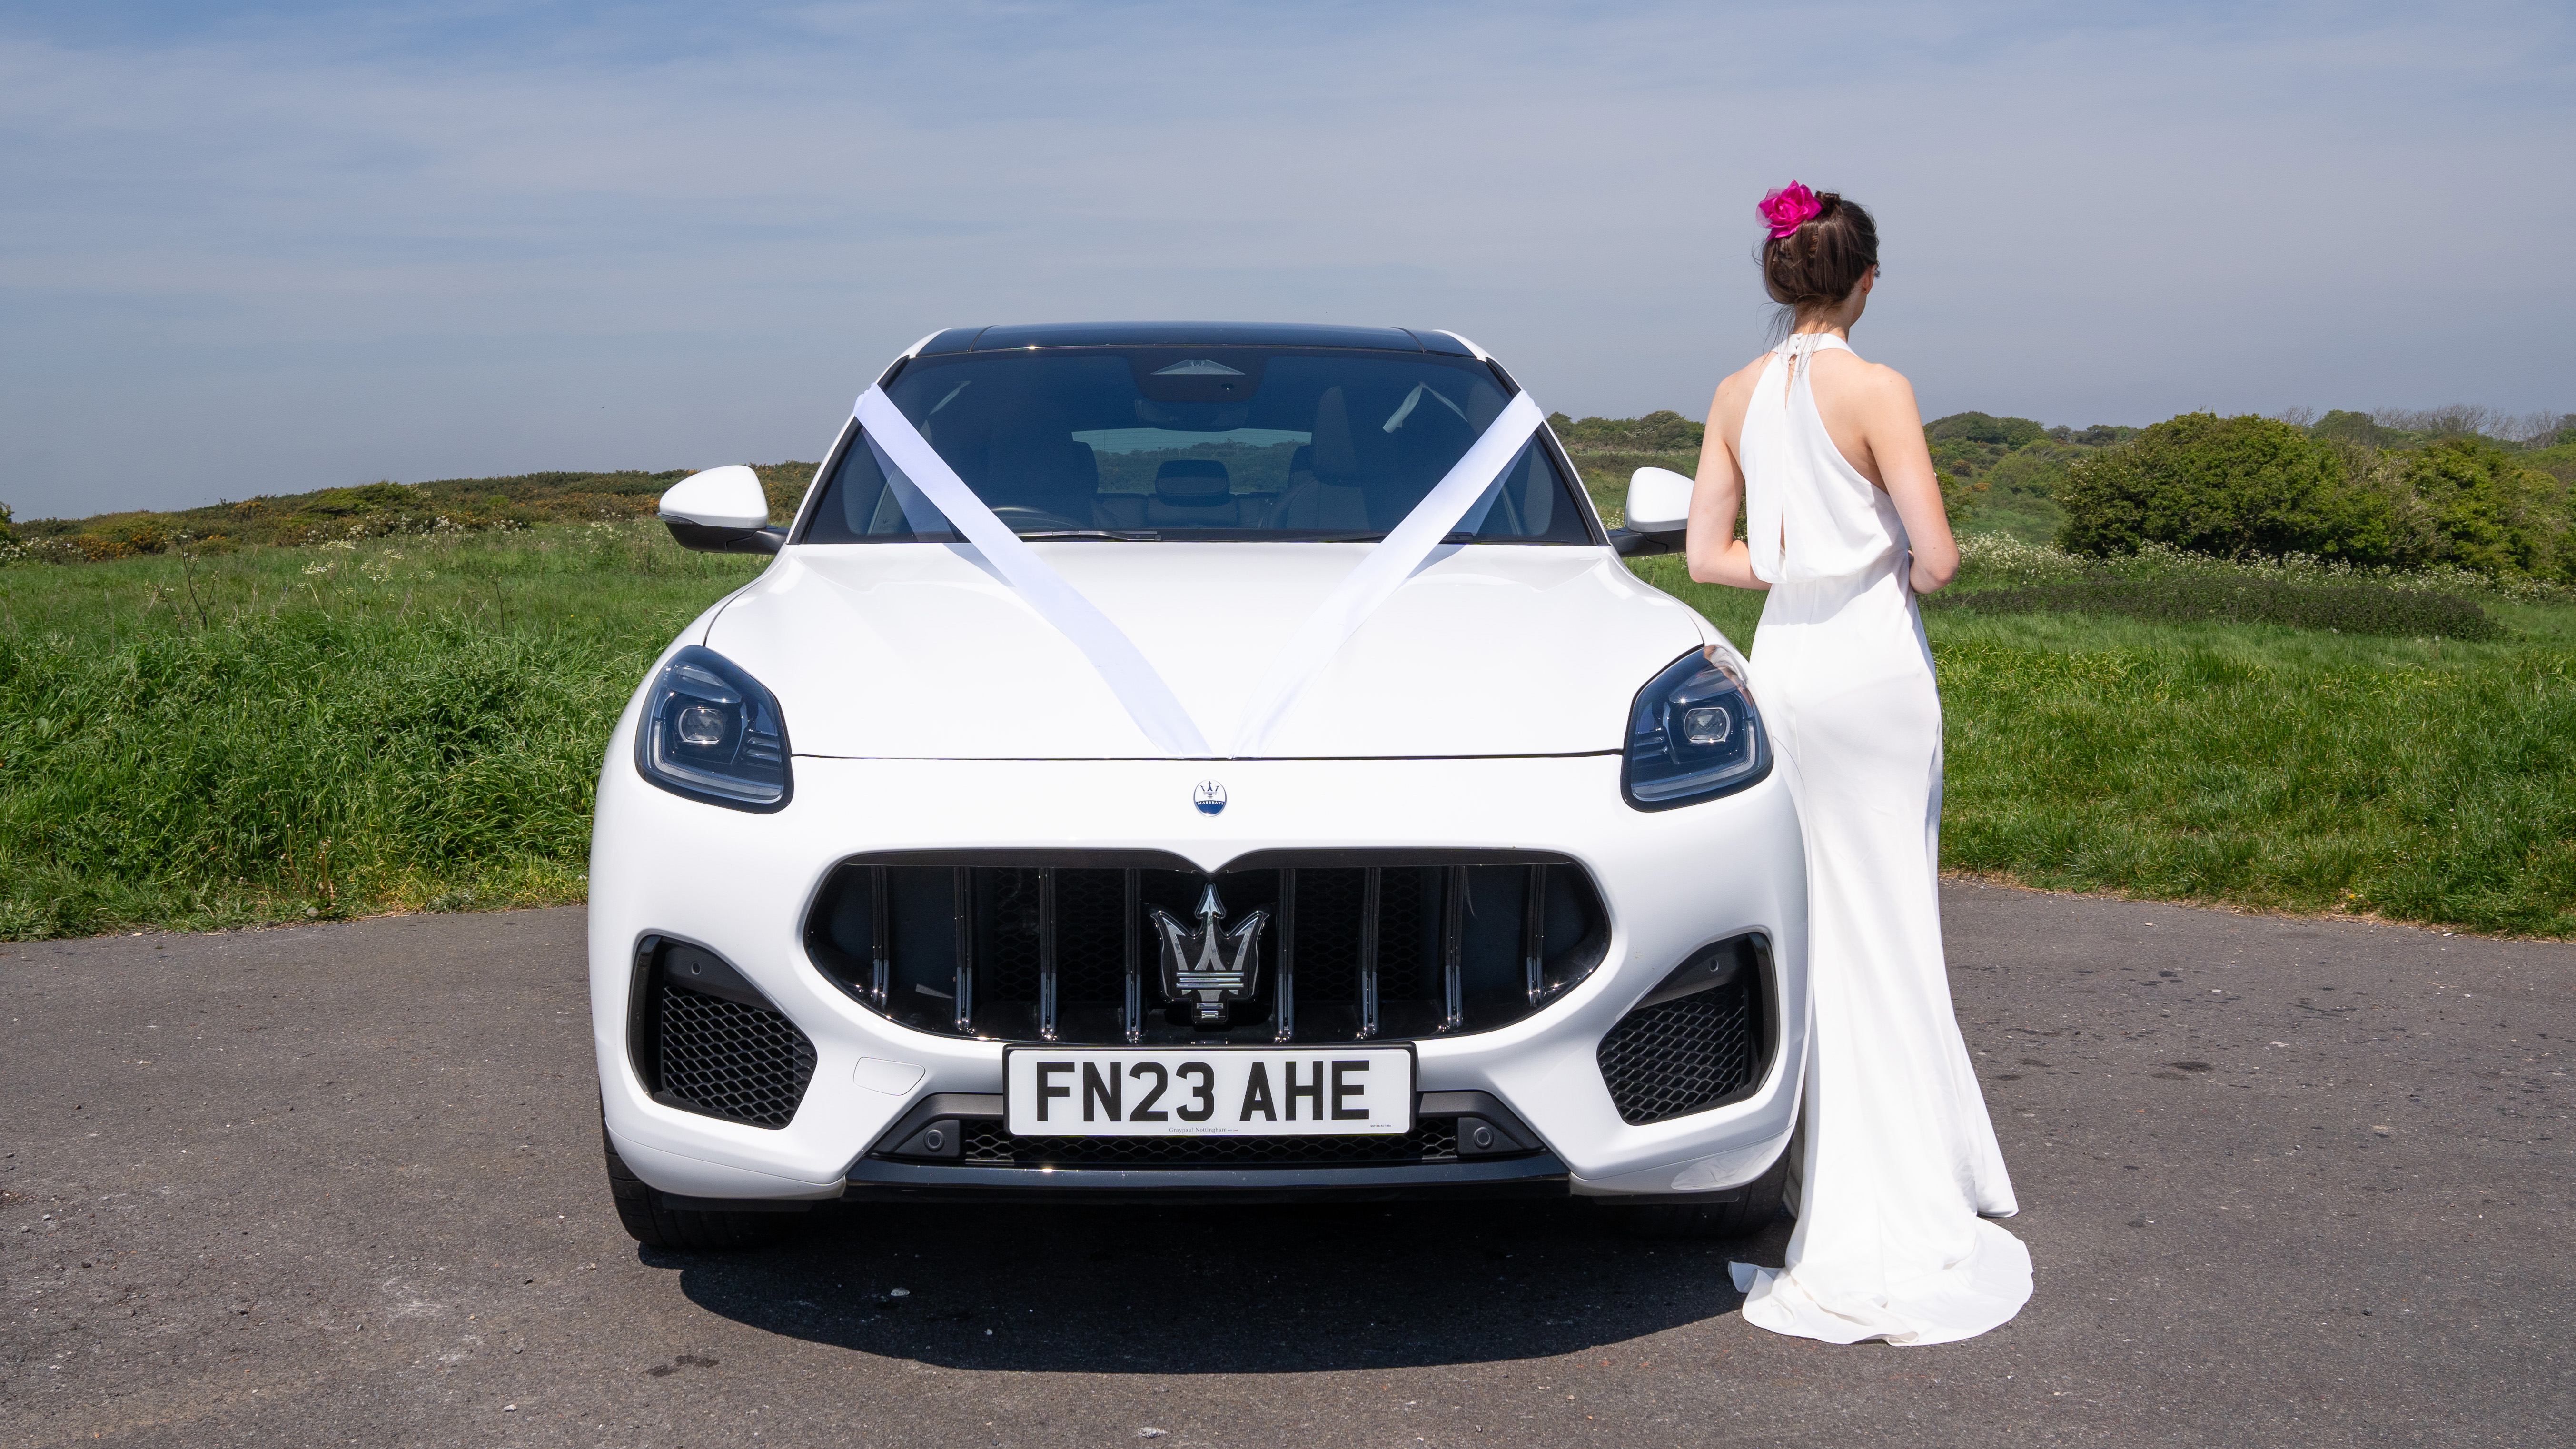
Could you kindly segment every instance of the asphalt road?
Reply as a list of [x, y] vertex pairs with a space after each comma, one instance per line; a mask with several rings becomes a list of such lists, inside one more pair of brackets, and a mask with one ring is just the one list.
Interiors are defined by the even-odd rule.
[[[366, 1444], [1442, 1445], [2570, 1443], [2576, 1292], [2569, 1072], [2576, 1029], [2576, 948], [1952, 886], [1945, 891], [1957, 1000], [2016, 1178], [2039, 1287], [2019, 1320], [1972, 1343], [1934, 1348], [1822, 1347], [1745, 1326], [1718, 1247], [1620, 1240], [1569, 1207], [836, 1212], [794, 1246], [736, 1257], [638, 1251], [617, 1229], [602, 1182], [576, 911], [419, 917], [265, 932], [0, 945], [6, 1131], [0, 1144], [0, 1443]], [[1738, 1251], [1776, 1263], [1786, 1226]]]

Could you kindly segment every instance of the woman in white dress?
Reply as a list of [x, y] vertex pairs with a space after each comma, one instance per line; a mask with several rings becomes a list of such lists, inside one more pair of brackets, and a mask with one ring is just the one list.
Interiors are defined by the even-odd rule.
[[1946, 586], [1959, 563], [1910, 383], [1891, 368], [1861, 361], [1847, 342], [1878, 278], [1875, 223], [1859, 205], [1793, 183], [1763, 201], [1765, 288], [1791, 316], [1787, 339], [1720, 385], [1710, 411], [1689, 526], [1688, 563], [1693, 579], [1769, 591], [1750, 660], [1756, 703], [1771, 726], [1805, 830], [1813, 1013], [1796, 1226], [1783, 1270], [1735, 1265], [1747, 1320], [1776, 1332], [1838, 1342], [1938, 1343], [1974, 1336], [2011, 1319], [2031, 1293], [2031, 1262], [2021, 1242], [1989, 1219], [2013, 1216], [2018, 1206], [1955, 1018], [1946, 978], [1937, 902], [1937, 833], [1942, 781], [1942, 720], [1934, 670], [1914, 597]]

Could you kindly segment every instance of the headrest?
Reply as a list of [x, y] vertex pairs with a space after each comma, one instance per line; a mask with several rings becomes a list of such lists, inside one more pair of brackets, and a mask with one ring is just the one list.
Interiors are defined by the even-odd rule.
[[1312, 473], [1314, 466], [1314, 450], [1312, 445], [1299, 445], [1292, 454], [1289, 471], [1293, 475], [1300, 473]]
[[1155, 483], [1155, 495], [1162, 500], [1193, 506], [1211, 506], [1231, 500], [1230, 474], [1222, 462], [1210, 459], [1175, 459], [1163, 462], [1158, 468]]

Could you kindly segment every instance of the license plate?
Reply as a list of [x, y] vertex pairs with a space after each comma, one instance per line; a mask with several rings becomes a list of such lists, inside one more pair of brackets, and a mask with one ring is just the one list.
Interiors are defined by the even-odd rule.
[[1007, 1130], [1019, 1136], [1241, 1136], [1400, 1135], [1413, 1129], [1413, 1056], [1409, 1047], [1320, 1049], [1230, 1048], [1008, 1048], [1005, 1053]]

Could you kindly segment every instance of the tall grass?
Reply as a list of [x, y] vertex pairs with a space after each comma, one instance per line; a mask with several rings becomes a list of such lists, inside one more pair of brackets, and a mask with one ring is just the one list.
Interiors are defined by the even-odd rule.
[[402, 539], [307, 550], [252, 550], [216, 559], [165, 558], [0, 571], [0, 926], [0, 938], [80, 934], [143, 924], [190, 928], [401, 909], [552, 903], [582, 898], [591, 794], [606, 733], [646, 664], [681, 624], [757, 570], [759, 560], [685, 553], [646, 521], [449, 540]]
[[[580, 900], [592, 790], [609, 726], [649, 660], [689, 618], [757, 572], [759, 559], [685, 553], [648, 521], [494, 534], [0, 570], [0, 938]], [[2299, 910], [2342, 910], [2493, 931], [2576, 936], [2576, 603], [2487, 592], [2476, 597], [2506, 636], [2480, 644], [2220, 622], [2158, 622], [2077, 612], [1927, 614], [1948, 712], [1945, 864], [2044, 885]], [[2033, 587], [2077, 576], [2054, 550], [1972, 542], [1963, 589]], [[1678, 559], [1656, 558], [1635, 567], [1750, 645], [1762, 596], [1689, 583]], [[2353, 583], [2291, 561], [2230, 577]], [[2370, 580], [2381, 587], [2461, 587], [2460, 581], [2412, 576]]]
[[[1947, 740], [1943, 865], [2060, 889], [2099, 890], [2299, 911], [2341, 911], [2523, 935], [2576, 936], [2576, 604], [2525, 601], [2488, 591], [2478, 601], [2507, 637], [2490, 642], [2367, 636], [2239, 622], [2158, 622], [2078, 612], [1989, 615], [1958, 608], [1925, 611], [1945, 705]], [[1750, 648], [1762, 596], [1688, 582], [1678, 559], [1640, 559], [1637, 572], [1698, 607], [1740, 644]], [[2062, 577], [2045, 549], [1975, 545], [1961, 588], [2025, 586]], [[2239, 569], [2250, 582], [2320, 576], [2294, 562]], [[2196, 561], [2174, 566], [2218, 576], [2230, 567]], [[2381, 586], [2424, 586], [2424, 579], [2381, 578]]]

